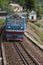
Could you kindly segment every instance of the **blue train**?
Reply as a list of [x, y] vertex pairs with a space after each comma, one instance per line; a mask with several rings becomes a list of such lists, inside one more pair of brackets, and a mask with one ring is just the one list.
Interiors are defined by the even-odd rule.
[[6, 19], [6, 24], [5, 29], [6, 39], [9, 40], [21, 40], [21, 42], [24, 38], [24, 32], [26, 28], [26, 18], [23, 17], [17, 14], [15, 14], [13, 15], [7, 16]]

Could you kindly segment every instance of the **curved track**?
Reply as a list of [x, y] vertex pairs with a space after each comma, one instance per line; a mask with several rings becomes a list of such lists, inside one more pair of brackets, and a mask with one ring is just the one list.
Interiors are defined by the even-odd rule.
[[32, 43], [29, 39], [25, 38], [23, 42], [24, 42], [24, 44], [31, 53], [35, 59], [39, 62], [40, 65], [43, 65], [43, 51], [37, 46]]
[[[39, 53], [37, 53], [37, 51], [34, 50], [34, 49], [32, 49], [32, 47], [30, 47], [30, 45], [28, 46], [28, 43], [25, 42], [3, 42], [4, 48], [5, 48], [5, 56], [6, 56], [6, 59], [8, 63], [8, 65], [14, 65], [14, 64], [17, 65], [18, 64], [19, 65], [20, 64], [20, 65], [43, 65], [43, 62], [42, 61], [43, 61], [43, 59], [41, 59], [41, 57]], [[17, 57], [20, 57], [17, 59]], [[15, 63], [16, 61], [17, 63]], [[41, 60], [41, 61], [38, 61]], [[6, 51], [6, 50], [8, 50]], [[36, 54], [35, 54], [36, 53]], [[36, 56], [35, 55], [36, 55]], [[43, 58], [43, 57], [42, 57]]]
[[4, 54], [5, 52], [6, 64], [9, 65], [24, 65], [24, 64], [21, 59], [13, 45], [13, 42], [3, 42], [4, 50], [5, 51]]
[[[14, 43], [14, 47], [15, 47], [17, 51], [20, 56], [21, 57], [22, 55], [24, 59], [25, 57], [24, 61], [22, 58], [23, 62], [24, 62], [25, 59], [25, 63], [27, 64], [24, 65], [40, 65], [40, 64], [31, 54], [29, 50], [26, 50], [28, 49], [24, 46], [25, 45], [20, 42], [20, 43], [15, 42], [17, 43]], [[19, 51], [20, 52], [18, 52], [18, 51]]]
[[[19, 54], [20, 57], [19, 59], [21, 59], [22, 61], [21, 61], [22, 63], [20, 63], [20, 62], [18, 63], [18, 65], [19, 65], [19, 63], [20, 63], [20, 65], [43, 65], [43, 53], [42, 50], [37, 45], [33, 44], [33, 42], [29, 39], [27, 37], [24, 37], [24, 41], [23, 42], [3, 42], [4, 44], [7, 44], [7, 46], [5, 45], [6, 48], [5, 48], [7, 51], [6, 51], [6, 55], [8, 55], [7, 58], [10, 57], [11, 61], [8, 61], [10, 65], [14, 65], [14, 60], [12, 61], [12, 57], [16, 57], [12, 55], [17, 54], [18, 57], [18, 54]], [[13, 43], [14, 46], [13, 50], [12, 49], [11, 47]], [[3, 28], [1, 31], [3, 31], [5, 29]], [[9, 43], [11, 43], [11, 46], [10, 45]], [[15, 51], [13, 51], [14, 49]], [[11, 53], [9, 53], [10, 51]], [[11, 54], [11, 56], [9, 54]], [[11, 64], [13, 62], [13, 64]], [[17, 64], [15, 63], [15, 65]], [[14, 53], [17, 52], [17, 53]], [[17, 54], [17, 53], [19, 53]], [[17, 62], [19, 62], [17, 61]], [[7, 48], [7, 49], [6, 49]], [[7, 49], [8, 49], [8, 50]], [[13, 51], [13, 52], [12, 51]], [[12, 56], [12, 57], [11, 56]], [[14, 58], [13, 58], [14, 59]], [[16, 58], [15, 58], [16, 59]], [[18, 59], [17, 59], [18, 60]], [[19, 61], [20, 61], [20, 60]]]
[[[33, 43], [33, 45], [35, 45], [35, 47], [36, 47], [42, 51], [43, 51], [43, 47], [39, 44], [39, 42], [35, 41], [36, 38], [31, 36], [31, 34], [28, 32], [28, 34], [27, 34], [27, 31], [26, 34], [24, 34], [25, 38], [27, 38], [28, 40], [30, 40], [31, 43]], [[32, 38], [31, 37], [32, 37]], [[33, 38], [33, 39], [32, 39]]]
[[[28, 44], [27, 45], [29, 44], [41, 55], [43, 55], [43, 50], [38, 46], [30, 39], [28, 37], [27, 38], [25, 34], [24, 40], [26, 40]], [[30, 43], [31, 43], [32, 44], [30, 44]]]

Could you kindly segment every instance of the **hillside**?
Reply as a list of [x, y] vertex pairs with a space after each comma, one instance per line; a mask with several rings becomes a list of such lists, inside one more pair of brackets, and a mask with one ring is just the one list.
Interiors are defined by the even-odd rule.
[[[29, 1], [28, 0], [26, 1], [26, 0], [0, 0], [0, 8], [5, 8], [8, 7], [8, 5], [9, 3], [16, 3], [22, 5], [23, 7], [26, 7], [26, 3], [28, 8], [32, 9], [33, 8], [34, 9], [35, 7], [34, 7], [34, 4], [36, 6], [36, 9], [38, 9], [38, 6], [40, 8], [41, 12], [43, 12], [43, 0], [32, 0], [32, 2], [31, 1]], [[34, 2], [32, 3], [32, 2]], [[27, 2], [28, 1], [28, 2]], [[32, 7], [33, 6], [33, 7]]]

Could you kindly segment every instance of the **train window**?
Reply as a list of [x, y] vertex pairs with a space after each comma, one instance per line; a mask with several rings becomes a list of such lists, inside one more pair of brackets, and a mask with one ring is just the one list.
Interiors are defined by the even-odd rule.
[[23, 26], [24, 24], [24, 18], [23, 20], [20, 16], [16, 15], [18, 16], [10, 16], [8, 19], [8, 24], [12, 26], [16, 25], [19, 26]]
[[23, 20], [21, 19], [20, 19], [16, 21], [16, 25], [23, 26], [24, 24]]
[[12, 18], [9, 18], [8, 20], [8, 24], [11, 25], [15, 25], [16, 24], [15, 21], [17, 21]]
[[15, 14], [11, 16], [14, 18], [15, 20], [15, 18], [18, 19], [19, 17], [19, 15]]

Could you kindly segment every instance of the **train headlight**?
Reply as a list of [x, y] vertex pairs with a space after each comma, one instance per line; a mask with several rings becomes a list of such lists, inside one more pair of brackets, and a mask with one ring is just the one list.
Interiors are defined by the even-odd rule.
[[20, 28], [23, 29], [23, 27]]
[[10, 26], [7, 27], [10, 28]]

